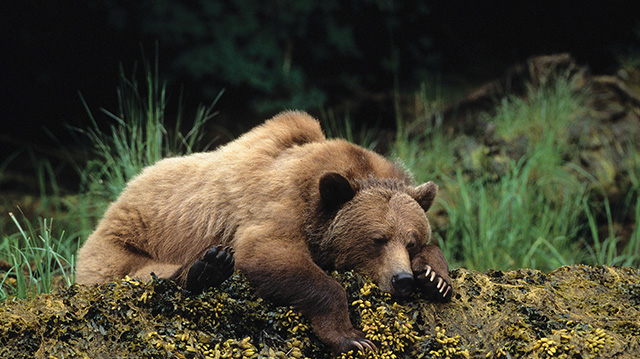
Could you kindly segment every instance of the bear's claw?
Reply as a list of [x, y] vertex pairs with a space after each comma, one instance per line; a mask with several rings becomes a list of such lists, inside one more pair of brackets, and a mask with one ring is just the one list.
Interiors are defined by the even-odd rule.
[[452, 291], [450, 283], [444, 278], [436, 273], [436, 272], [430, 265], [426, 265], [423, 273], [417, 273], [415, 277], [423, 293], [427, 296], [436, 300], [445, 302], [451, 300]]
[[233, 273], [235, 261], [233, 257], [233, 249], [230, 247], [224, 247], [219, 245], [209, 249], [204, 255], [202, 259], [196, 261], [189, 270], [186, 283], [186, 289], [197, 294], [208, 288], [214, 287], [219, 285], [227, 279]]
[[359, 338], [351, 341], [351, 346], [355, 348], [359, 351], [365, 354], [367, 350], [372, 353], [373, 353], [377, 352], [377, 348], [374, 343], [367, 339], [363, 338]]
[[378, 349], [374, 343], [364, 337], [364, 333], [354, 329], [352, 329], [342, 333], [332, 333], [331, 338], [329, 341], [336, 353], [345, 353], [351, 351], [358, 351], [364, 354], [368, 352], [372, 353], [376, 353]]

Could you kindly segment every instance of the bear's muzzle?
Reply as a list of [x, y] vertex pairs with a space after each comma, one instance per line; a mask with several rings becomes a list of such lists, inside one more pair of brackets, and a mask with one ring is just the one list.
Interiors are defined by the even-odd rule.
[[409, 295], [413, 287], [414, 279], [412, 273], [402, 272], [398, 274], [392, 276], [392, 283], [393, 287], [397, 293], [397, 294], [401, 296], [405, 296]]

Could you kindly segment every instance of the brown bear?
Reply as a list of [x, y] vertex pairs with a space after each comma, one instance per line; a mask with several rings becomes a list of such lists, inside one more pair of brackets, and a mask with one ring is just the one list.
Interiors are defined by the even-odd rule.
[[165, 159], [147, 168], [130, 182], [119, 198], [110, 206], [96, 229], [79, 251], [76, 281], [81, 284], [103, 283], [127, 275], [147, 280], [151, 273], [163, 278], [172, 278], [187, 289], [197, 292], [224, 281], [235, 267], [244, 273], [260, 296], [280, 304], [294, 306], [309, 319], [317, 336], [337, 351], [375, 349], [375, 345], [354, 328], [348, 317], [346, 291], [325, 270], [355, 270], [370, 277], [384, 291], [403, 297], [417, 287], [434, 300], [448, 301], [452, 294], [447, 262], [439, 249], [430, 243], [430, 226], [425, 213], [431, 206], [438, 188], [432, 181], [414, 187], [410, 175], [399, 166], [368, 150], [342, 140], [326, 140], [317, 120], [302, 112], [284, 112], [215, 151]]

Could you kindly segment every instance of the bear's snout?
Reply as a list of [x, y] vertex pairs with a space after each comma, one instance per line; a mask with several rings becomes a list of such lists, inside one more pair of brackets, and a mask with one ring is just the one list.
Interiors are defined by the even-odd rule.
[[401, 296], [407, 296], [411, 292], [413, 285], [414, 279], [412, 273], [402, 272], [398, 274], [392, 276], [392, 284], [396, 292]]

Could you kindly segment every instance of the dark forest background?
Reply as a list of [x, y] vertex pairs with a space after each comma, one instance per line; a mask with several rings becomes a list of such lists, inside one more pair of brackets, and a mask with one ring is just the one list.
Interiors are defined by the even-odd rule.
[[224, 89], [216, 108], [219, 112], [218, 123], [238, 131], [287, 108], [306, 109], [314, 113], [330, 107], [360, 123], [393, 124], [395, 120], [391, 99], [394, 91], [414, 91], [423, 83], [465, 91], [500, 74], [507, 67], [534, 55], [567, 52], [595, 73], [605, 73], [615, 70], [618, 56], [640, 50], [640, 18], [631, 1], [606, 2], [556, 1], [521, 2], [507, 1], [405, 1], [365, 0], [347, 1], [267, 0], [209, 1], [130, 1], [89, 0], [85, 1], [3, 1], [0, 5], [2, 51], [0, 51], [2, 129], [0, 139], [3, 157], [25, 146], [47, 149], [72, 141], [67, 125], [86, 128], [88, 117], [80, 99], [80, 93], [92, 109], [117, 109], [116, 91], [120, 69], [129, 75], [141, 70], [143, 61], [158, 58], [161, 78], [167, 79], [172, 103], [176, 103], [182, 90], [184, 109], [195, 109], [199, 103], [209, 103]]

